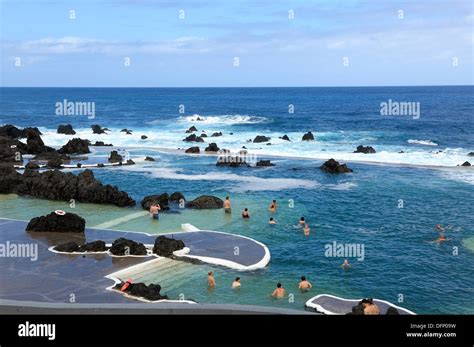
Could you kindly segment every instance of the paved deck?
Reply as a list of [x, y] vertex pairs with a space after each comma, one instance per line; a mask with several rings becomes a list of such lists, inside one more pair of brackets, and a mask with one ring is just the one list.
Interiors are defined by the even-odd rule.
[[[38, 252], [36, 261], [32, 261], [28, 258], [0, 257], [0, 299], [60, 303], [68, 303], [74, 300], [78, 303], [125, 303], [131, 300], [104, 289], [112, 284], [111, 280], [104, 277], [118, 271], [153, 259], [153, 257], [112, 257], [106, 254], [72, 255], [59, 254], [49, 251], [48, 248], [71, 240], [82, 243], [100, 239], [110, 243], [119, 237], [129, 238], [145, 244], [153, 244], [157, 235], [150, 235], [142, 233], [95, 229], [88, 228], [84, 233], [25, 232], [27, 222], [0, 218], [0, 243], [37, 245]], [[235, 235], [209, 231], [197, 231], [168, 234], [165, 236], [181, 239], [191, 251], [185, 256], [194, 257], [215, 264], [226, 266], [238, 265], [243, 269], [253, 269], [252, 266], [264, 267], [269, 261], [268, 249], [263, 245], [251, 239]], [[165, 295], [167, 288], [162, 288]]]

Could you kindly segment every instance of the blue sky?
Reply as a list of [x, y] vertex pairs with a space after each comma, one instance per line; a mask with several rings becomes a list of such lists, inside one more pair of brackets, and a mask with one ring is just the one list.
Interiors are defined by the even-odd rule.
[[[469, 0], [423, 0], [393, 1], [369, 0], [364, 1], [344, 0], [312, 1], [280, 0], [55, 0], [0, 0], [1, 65], [0, 86], [54, 86], [177, 87], [240, 86], [339, 86], [380, 85], [458, 85], [473, 84], [474, 53], [474, 15], [473, 2]], [[75, 12], [75, 19], [69, 19], [71, 9]], [[128, 67], [124, 63], [127, 56], [131, 60]], [[237, 56], [240, 66], [233, 66]], [[289, 19], [290, 9], [295, 18]]]

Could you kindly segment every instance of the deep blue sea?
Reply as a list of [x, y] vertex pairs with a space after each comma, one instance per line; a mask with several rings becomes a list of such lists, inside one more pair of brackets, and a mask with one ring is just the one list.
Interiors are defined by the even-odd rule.
[[[58, 124], [72, 124], [80, 138], [103, 141], [128, 150], [137, 164], [130, 167], [95, 169], [94, 173], [102, 182], [116, 185], [139, 201], [146, 195], [180, 190], [188, 200], [203, 194], [231, 197], [235, 212], [230, 219], [220, 211], [183, 211], [178, 214], [164, 214], [157, 225], [148, 220], [135, 219], [114, 225], [114, 229], [162, 233], [179, 229], [181, 223], [191, 223], [203, 229], [219, 230], [249, 236], [267, 244], [273, 258], [266, 269], [241, 274], [243, 287], [238, 293], [229, 289], [235, 272], [221, 268], [215, 269], [218, 286], [212, 293], [206, 290], [206, 269], [193, 268], [179, 277], [179, 286], [171, 286], [172, 278], [161, 283], [164, 293], [170, 280], [170, 296], [186, 295], [202, 302], [257, 304], [302, 309], [305, 301], [315, 294], [326, 293], [352, 298], [367, 296], [388, 300], [419, 313], [474, 313], [474, 215], [474, 169], [456, 166], [474, 159], [467, 154], [474, 151], [474, 87], [470, 86], [447, 87], [277, 88], [0, 88], [0, 124], [40, 127], [46, 145], [60, 146], [73, 136], [55, 134]], [[219, 147], [236, 151], [245, 146], [260, 159], [270, 158], [277, 166], [262, 169], [215, 167], [216, 157], [185, 155], [176, 149], [194, 145], [182, 141], [191, 125], [209, 134], [220, 130], [224, 136], [207, 138], [207, 142], [216, 142]], [[0, 199], [0, 217], [26, 218], [61, 207], [64, 203], [9, 197]], [[76, 213], [83, 213], [90, 227], [134, 213], [134, 210], [85, 204], [77, 207]], [[340, 268], [343, 258], [325, 256], [325, 246], [334, 242], [364, 244], [365, 255], [362, 261], [350, 257], [352, 268], [345, 271]], [[56, 115], [54, 106], [65, 99], [72, 102], [95, 102], [95, 118], [91, 119], [84, 115]], [[380, 104], [389, 100], [400, 102], [420, 102], [420, 116], [403, 115], [381, 116]], [[351, 174], [335, 175], [324, 174], [319, 168], [322, 162], [332, 157], [346, 163], [355, 171]], [[281, 281], [288, 292], [294, 293], [294, 302], [269, 299], [277, 281]], [[305, 274], [315, 286], [310, 293], [301, 294], [297, 290], [298, 278]], [[273, 227], [267, 224], [270, 214], [267, 209], [272, 199], [278, 200], [279, 208], [274, 217], [279, 223]], [[432, 241], [440, 235], [434, 230], [437, 223], [447, 226], [447, 241], [441, 245]], [[312, 229], [308, 238], [295, 226], [300, 216], [304, 216]], [[98, 124], [111, 130], [107, 135], [92, 135], [90, 124]], [[358, 145], [369, 145], [377, 149], [375, 154], [352, 153]], [[248, 143], [257, 135], [269, 135], [271, 145]], [[90, 159], [105, 158], [110, 149], [96, 147]], [[253, 215], [249, 221], [241, 220], [239, 212], [247, 206]], [[315, 142], [301, 142], [301, 136], [308, 131], [313, 131]], [[143, 162], [144, 155], [156, 157], [156, 162]], [[134, 130], [131, 136], [119, 131], [124, 128]], [[285, 134], [290, 137], [291, 143], [277, 138]]]

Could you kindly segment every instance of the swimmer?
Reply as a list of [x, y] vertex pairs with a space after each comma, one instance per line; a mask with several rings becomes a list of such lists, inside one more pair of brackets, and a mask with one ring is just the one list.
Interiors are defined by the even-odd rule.
[[439, 243], [443, 242], [447, 240], [444, 235], [445, 234], [440, 234], [439, 238], [435, 240], [435, 241]]
[[236, 289], [241, 287], [240, 278], [241, 277], [236, 277], [232, 284], [232, 289]]
[[302, 276], [300, 281], [299, 286], [300, 291], [305, 292], [309, 291], [312, 287], [312, 284], [307, 280], [305, 276]]
[[345, 259], [342, 265], [340, 266], [344, 269], [347, 269], [351, 267], [351, 265], [349, 263], [348, 259]]
[[208, 287], [213, 288], [216, 286], [216, 282], [212, 271], [208, 272], [208, 279], [207, 277], [208, 283]]
[[277, 203], [276, 200], [272, 200], [272, 202], [269, 207], [269, 211], [273, 213], [276, 212], [277, 207]]
[[273, 217], [270, 217], [269, 222], [268, 223], [272, 225], [273, 225], [277, 224], [276, 219], [275, 221]]
[[299, 223], [300, 225], [304, 225], [305, 223], [305, 218], [303, 217], [301, 217]]
[[275, 289], [271, 295], [272, 297], [277, 298], [282, 298], [286, 295], [286, 291], [282, 287], [281, 283], [277, 283], [277, 288]]
[[380, 311], [378, 307], [374, 302], [373, 304], [373, 299], [364, 299], [361, 301], [364, 311], [364, 315], [379, 315], [380, 313]]
[[250, 215], [248, 209], [249, 208], [245, 208], [243, 212], [242, 213], [242, 218], [247, 219], [251, 218], [250, 217]]
[[158, 204], [154, 204], [150, 206], [150, 211], [149, 209], [150, 216], [154, 219], [159, 219], [159, 212], [161, 209], [160, 205]]
[[229, 213], [230, 215], [231, 211], [231, 204], [229, 196], [227, 196], [223, 204], [224, 210], [225, 213]]
[[441, 231], [439, 232], [444, 232], [446, 229], [446, 227], [443, 228], [440, 224], [437, 224], [436, 226], [436, 230]]
[[305, 224], [303, 229], [304, 233], [305, 236], [309, 236], [310, 232], [310, 229], [308, 224]]

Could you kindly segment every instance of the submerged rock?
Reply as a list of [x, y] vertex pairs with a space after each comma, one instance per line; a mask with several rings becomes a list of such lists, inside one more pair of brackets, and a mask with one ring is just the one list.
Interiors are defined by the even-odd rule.
[[191, 147], [185, 150], [185, 153], [198, 154], [200, 153], [200, 148], [198, 146], [195, 146]]
[[260, 135], [256, 136], [253, 140], [253, 143], [259, 143], [271, 141], [269, 140], [272, 138], [264, 136]]
[[201, 137], [196, 136], [195, 134], [192, 134], [190, 135], [184, 139], [183, 140], [183, 141], [188, 142], [204, 142], [204, 139]]
[[256, 164], [257, 167], [267, 167], [274, 166], [276, 165], [270, 162], [272, 161], [268, 160], [259, 160]]
[[369, 146], [365, 146], [359, 145], [353, 153], [358, 153], [371, 154], [376, 153], [375, 149], [373, 147]]
[[68, 154], [85, 154], [90, 153], [89, 146], [90, 143], [89, 140], [85, 140], [78, 138], [74, 138], [70, 140], [63, 147], [57, 151], [59, 152], [57, 153]]
[[192, 126], [187, 130], [186, 129], [186, 133], [190, 133], [198, 131], [198, 130], [194, 125]]
[[72, 125], [70, 124], [66, 124], [68, 125], [59, 125], [57, 131], [58, 134], [75, 135], [76, 133], [73, 129]]
[[341, 164], [337, 161], [333, 159], [330, 159], [324, 163], [320, 166], [320, 169], [328, 173], [348, 173], [353, 172], [353, 170], [347, 167], [346, 164]]
[[143, 140], [148, 139], [148, 136], [144, 135], [141, 135], [141, 139]]
[[80, 246], [79, 249], [80, 252], [103, 252], [107, 250], [106, 244], [105, 242], [101, 240], [96, 240], [98, 241], [92, 241]]
[[310, 130], [309, 132], [303, 135], [302, 140], [303, 141], [312, 141], [314, 140], [314, 136]]
[[169, 197], [168, 193], [164, 193], [162, 194], [145, 196], [141, 202], [141, 205], [144, 210], [149, 210], [151, 206], [155, 204], [159, 204], [161, 208], [161, 210], [169, 210]]
[[282, 137], [279, 137], [280, 139], [288, 141], [291, 141], [287, 135], [283, 135]]
[[181, 240], [179, 240], [168, 238], [164, 236], [158, 236], [155, 240], [153, 251], [153, 253], [154, 253], [160, 256], [168, 257], [172, 255], [174, 251], [180, 250], [184, 248], [185, 246], [184, 242]]
[[220, 150], [216, 143], [210, 143], [205, 149], [206, 152], [218, 152]]
[[474, 156], [474, 152], [471, 152], [466, 155], [470, 156]]
[[118, 152], [114, 150], [115, 151], [111, 151], [108, 160], [110, 163], [114, 163], [121, 162], [123, 161], [123, 157], [119, 154], [118, 153]]
[[202, 195], [186, 204], [186, 207], [190, 208], [201, 209], [218, 209], [223, 208], [223, 202], [220, 198], [213, 196], [206, 195]]
[[93, 124], [95, 125], [91, 125], [91, 128], [94, 134], [105, 134], [108, 129], [104, 128], [103, 128], [99, 125], [97, 124]]
[[244, 166], [248, 167], [249, 166], [246, 162], [246, 158], [243, 156], [238, 155], [234, 156], [228, 155], [220, 155], [216, 163], [216, 166], [222, 166], [237, 167]]
[[79, 247], [81, 247], [74, 241], [69, 241], [67, 242], [54, 247], [54, 250], [61, 252], [66, 252], [70, 253], [79, 251]]
[[146, 255], [147, 253], [146, 247], [141, 243], [131, 240], [124, 238], [119, 238], [113, 242], [110, 251], [113, 255]]
[[209, 136], [207, 134], [203, 133], [199, 136], [202, 138], [206, 138]]
[[222, 136], [222, 132], [216, 132], [212, 134], [211, 137], [217, 137]]
[[152, 162], [156, 161], [153, 157], [147, 156], [145, 157], [145, 161], [154, 161]]
[[60, 215], [54, 212], [53, 212], [45, 216], [36, 217], [30, 220], [26, 228], [26, 231], [43, 232], [70, 232], [77, 233], [85, 231], [85, 220], [81, 217], [75, 214], [71, 213], [65, 213], [64, 215]]
[[186, 200], [184, 196], [181, 192], [173, 192], [169, 197], [169, 201], [176, 202], [174, 203], [179, 203]]
[[111, 144], [106, 144], [102, 141], [97, 141], [93, 144], [90, 145], [93, 146], [114, 146]]

